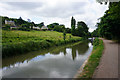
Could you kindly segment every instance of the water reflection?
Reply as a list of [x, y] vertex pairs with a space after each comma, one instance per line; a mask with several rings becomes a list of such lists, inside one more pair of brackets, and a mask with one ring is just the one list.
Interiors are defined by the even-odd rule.
[[[33, 58], [32, 59], [31, 54], [27, 55], [27, 56], [30, 56], [30, 58], [26, 59], [27, 58], [21, 59], [20, 58], [16, 60], [16, 63], [15, 61], [16, 57], [3, 60], [3, 69], [2, 67], [3, 73], [3, 77], [7, 77], [7, 78], [11, 77], [13, 78], [15, 77], [20, 78], [18, 77], [23, 78], [30, 78], [28, 77], [37, 78], [54, 78], [52, 77], [57, 78], [72, 78], [84, 61], [88, 56], [91, 52], [92, 51], [92, 47], [91, 43], [85, 43], [87, 42], [83, 43], [70, 47], [58, 48], [57, 48], [53, 50], [47, 51], [49, 52], [42, 53], [42, 55], [37, 55], [35, 58], [33, 54]], [[26, 56], [26, 55], [24, 55], [25, 58]], [[24, 56], [20, 57], [22, 58]], [[6, 61], [11, 61], [9, 62]]]

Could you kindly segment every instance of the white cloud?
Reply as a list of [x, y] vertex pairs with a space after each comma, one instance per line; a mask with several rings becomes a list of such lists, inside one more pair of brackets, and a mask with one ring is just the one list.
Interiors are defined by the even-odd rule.
[[43, 22], [47, 25], [54, 22], [57, 22], [61, 24], [65, 24], [65, 26], [70, 28], [70, 24], [71, 18], [73, 15], [77, 21], [84, 21], [88, 26], [90, 28], [89, 31], [93, 31], [96, 27], [95, 26], [98, 18], [99, 18], [104, 15], [105, 10], [107, 9], [108, 5], [101, 5], [94, 0], [62, 0], [37, 0], [36, 2], [32, 0], [28, 1], [20, 0], [16, 0], [18, 1], [14, 2], [11, 0], [5, 0], [9, 2], [6, 2], [5, 1], [0, 2], [0, 15], [5, 16], [16, 18], [19, 18], [20, 16], [24, 19], [27, 20], [29, 18], [33, 21], [37, 23]]

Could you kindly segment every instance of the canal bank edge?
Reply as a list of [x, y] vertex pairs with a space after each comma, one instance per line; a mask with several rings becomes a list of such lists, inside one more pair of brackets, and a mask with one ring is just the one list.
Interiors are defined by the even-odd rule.
[[84, 68], [88, 62], [89, 58], [92, 54], [93, 50], [88, 57], [84, 62], [80, 68], [79, 69], [77, 73], [73, 78], [79, 78], [79, 77], [83, 72]]
[[83, 64], [80, 68], [77, 73], [73, 78], [92, 78], [93, 74], [95, 70], [99, 64], [100, 59], [102, 55], [104, 48], [103, 41], [102, 40], [97, 38], [97, 40], [96, 38], [93, 45], [93, 49], [90, 55], [87, 59], [88, 60], [85, 60]]
[[[89, 59], [89, 57], [86, 59], [88, 60], [85, 60], [81, 67], [79, 69], [77, 73], [73, 78], [79, 78], [80, 74], [82, 74], [83, 71], [85, 66], [87, 63]], [[90, 55], [89, 56], [91, 56], [91, 52]]]
[[[44, 48], [44, 50], [54, 46], [57, 46], [55, 47], [59, 46], [71, 43], [73, 43], [77, 42], [82, 41], [82, 38], [76, 38], [74, 39], [73, 37], [72, 39], [66, 40], [54, 40], [56, 41], [52, 40], [47, 40], [35, 41], [37, 42], [33, 41], [29, 41], [25, 43], [23, 42], [24, 43], [13, 44], [9, 45], [8, 43], [9, 48], [2, 48], [2, 58], [6, 58], [11, 57], [18, 55], [27, 53], [32, 51], [43, 50]], [[42, 46], [39, 46], [40, 45]]]

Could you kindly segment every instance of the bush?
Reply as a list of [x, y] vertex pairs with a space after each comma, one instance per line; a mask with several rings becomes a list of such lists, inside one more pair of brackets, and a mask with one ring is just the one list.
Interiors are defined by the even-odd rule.
[[5, 25], [5, 26], [1, 28], [4, 30], [10, 30], [10, 25], [6, 24]]
[[19, 30], [26, 31], [30, 31], [32, 29], [24, 27], [20, 27], [20, 28], [17, 29]]
[[47, 31], [47, 29], [42, 29], [43, 31]]
[[95, 46], [98, 46], [99, 44], [99, 39], [97, 37], [93, 42], [94, 47]]
[[16, 28], [12, 28], [12, 30], [19, 30]]

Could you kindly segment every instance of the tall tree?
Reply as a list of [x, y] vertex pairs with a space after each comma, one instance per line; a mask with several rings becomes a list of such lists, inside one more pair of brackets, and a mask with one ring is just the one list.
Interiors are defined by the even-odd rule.
[[20, 16], [18, 20], [19, 25], [25, 24], [24, 23], [24, 21]]
[[71, 31], [72, 35], [75, 35], [75, 29], [76, 21], [72, 15], [71, 22]]

